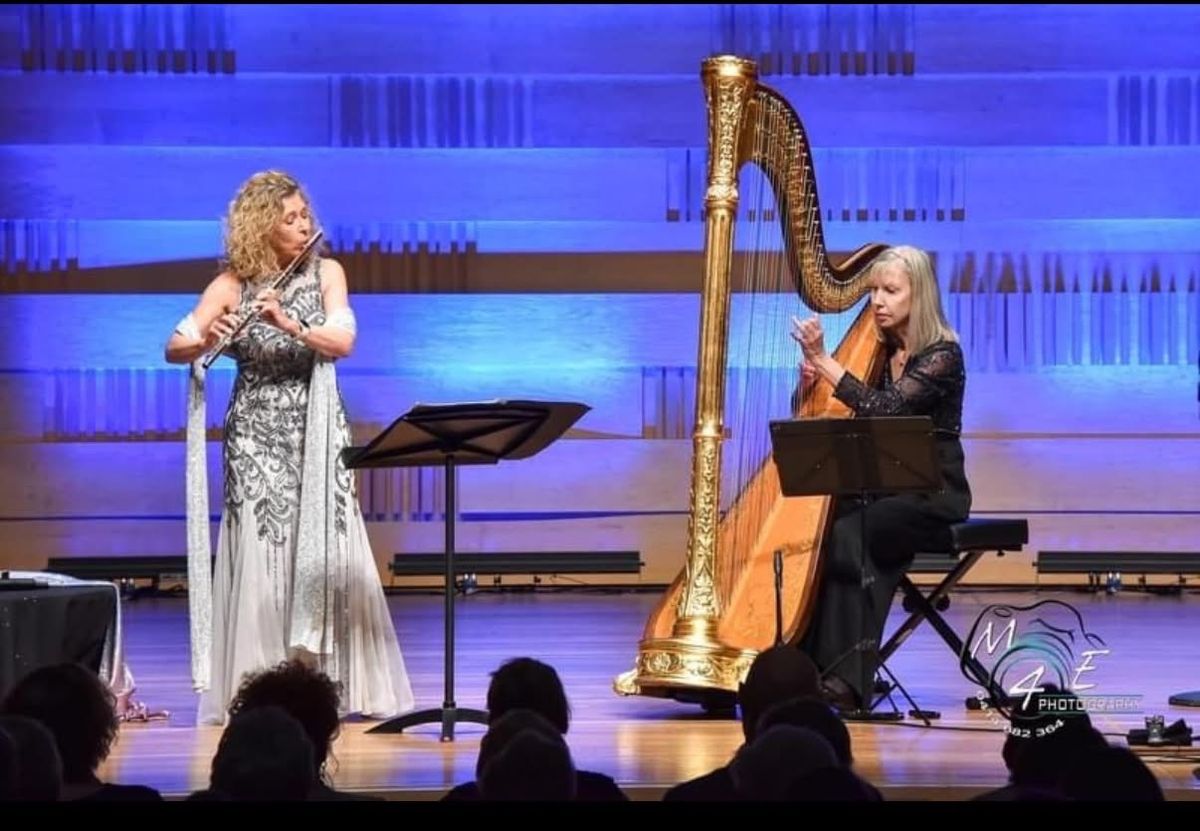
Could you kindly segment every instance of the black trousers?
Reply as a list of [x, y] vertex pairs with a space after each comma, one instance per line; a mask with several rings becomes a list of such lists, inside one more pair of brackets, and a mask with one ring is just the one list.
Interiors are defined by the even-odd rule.
[[908, 494], [874, 499], [865, 509], [867, 587], [863, 586], [864, 542], [862, 502], [855, 500], [841, 504], [825, 547], [822, 577], [812, 621], [798, 647], [809, 654], [823, 674], [836, 675], [858, 693], [861, 702], [870, 702], [875, 674], [878, 667], [877, 653], [853, 649], [864, 638], [872, 640], [876, 651], [881, 646], [884, 627], [899, 582], [919, 551], [947, 550], [950, 542], [947, 520], [931, 515], [929, 503]]

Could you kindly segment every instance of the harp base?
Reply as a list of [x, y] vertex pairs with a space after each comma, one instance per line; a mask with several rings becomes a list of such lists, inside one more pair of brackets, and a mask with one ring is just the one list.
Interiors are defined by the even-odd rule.
[[687, 633], [688, 626], [677, 625], [673, 637], [642, 641], [640, 645], [635, 668], [614, 679], [613, 689], [619, 694], [674, 698], [685, 701], [693, 701], [718, 707], [727, 705], [727, 701], [737, 690], [758, 652], [720, 644], [704, 626]]

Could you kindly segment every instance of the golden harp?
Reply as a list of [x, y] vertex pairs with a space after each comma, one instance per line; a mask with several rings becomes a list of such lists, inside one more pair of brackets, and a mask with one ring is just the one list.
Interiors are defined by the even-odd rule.
[[[746, 292], [763, 291], [788, 298], [795, 310], [795, 295], [813, 312], [831, 313], [849, 310], [868, 293], [869, 266], [885, 245], [864, 245], [835, 266], [829, 259], [822, 228], [813, 161], [804, 128], [794, 109], [780, 94], [759, 82], [755, 63], [729, 55], [704, 60], [701, 71], [707, 106], [708, 130], [704, 264], [685, 566], [651, 614], [640, 642], [634, 669], [619, 676], [613, 685], [617, 692], [710, 703], [730, 700], [757, 653], [775, 643], [778, 633], [789, 644], [801, 638], [809, 622], [820, 575], [822, 543], [828, 531], [833, 507], [831, 497], [782, 497], [769, 446], [767, 418], [743, 422], [733, 435], [741, 458], [731, 461], [724, 457], [735, 219], [739, 203], [739, 172], [748, 162], [756, 165], [776, 207], [759, 213], [778, 220], [779, 250], [765, 265], [751, 252], [737, 259], [748, 260]], [[853, 374], [870, 382], [883, 365], [883, 351], [866, 308], [848, 327], [833, 354]], [[850, 410], [832, 397], [832, 388], [822, 380], [785, 416], [850, 417]], [[777, 621], [774, 554], [782, 552], [782, 627]], [[795, 346], [780, 329], [776, 348], [791, 347], [790, 368], [795, 373]], [[722, 489], [732, 500], [722, 507]], [[776, 328], [789, 322], [785, 313]]]

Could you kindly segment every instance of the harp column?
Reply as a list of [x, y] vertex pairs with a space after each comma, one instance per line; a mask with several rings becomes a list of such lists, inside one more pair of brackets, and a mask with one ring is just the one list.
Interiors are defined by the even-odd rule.
[[702, 73], [708, 116], [708, 142], [704, 278], [701, 313], [685, 578], [671, 637], [643, 641], [640, 645], [634, 684], [637, 688], [676, 687], [735, 690], [757, 653], [722, 644], [719, 639], [720, 599], [716, 581], [724, 404], [731, 286], [730, 277], [733, 248], [733, 228], [739, 199], [737, 174], [748, 153], [744, 146], [758, 75], [753, 62], [723, 55], [703, 62]]

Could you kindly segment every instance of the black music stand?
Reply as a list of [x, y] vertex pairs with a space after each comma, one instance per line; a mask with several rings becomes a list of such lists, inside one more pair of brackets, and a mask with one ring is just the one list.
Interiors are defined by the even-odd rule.
[[[871, 495], [936, 491], [943, 486], [933, 438], [933, 423], [928, 416], [782, 420], [770, 422], [774, 458], [784, 496], [824, 495], [859, 498], [865, 508]], [[869, 652], [879, 657], [879, 641], [867, 636], [867, 603], [864, 597], [860, 640], [822, 672], [823, 676], [855, 652]], [[899, 712], [875, 713], [875, 709], [886, 694], [856, 710], [841, 713], [845, 720], [895, 720], [903, 717]], [[861, 574], [864, 596], [873, 578], [868, 572], [866, 511], [860, 509], [862, 546]], [[879, 665], [913, 708], [912, 713], [929, 723], [927, 714], [917, 705], [881, 659]], [[863, 661], [862, 689], [868, 698], [875, 687]]]
[[441, 741], [453, 741], [455, 722], [487, 724], [487, 712], [457, 707], [454, 696], [454, 611], [455, 577], [454, 559], [455, 495], [455, 472], [459, 465], [489, 464], [532, 457], [557, 439], [591, 408], [585, 404], [529, 401], [489, 401], [440, 405], [417, 405], [364, 447], [349, 447], [342, 454], [348, 468], [443, 466], [445, 471], [445, 566], [444, 611], [445, 618], [444, 697], [443, 707], [411, 712], [383, 722], [365, 732], [401, 732], [407, 727], [428, 723], [442, 723]]

